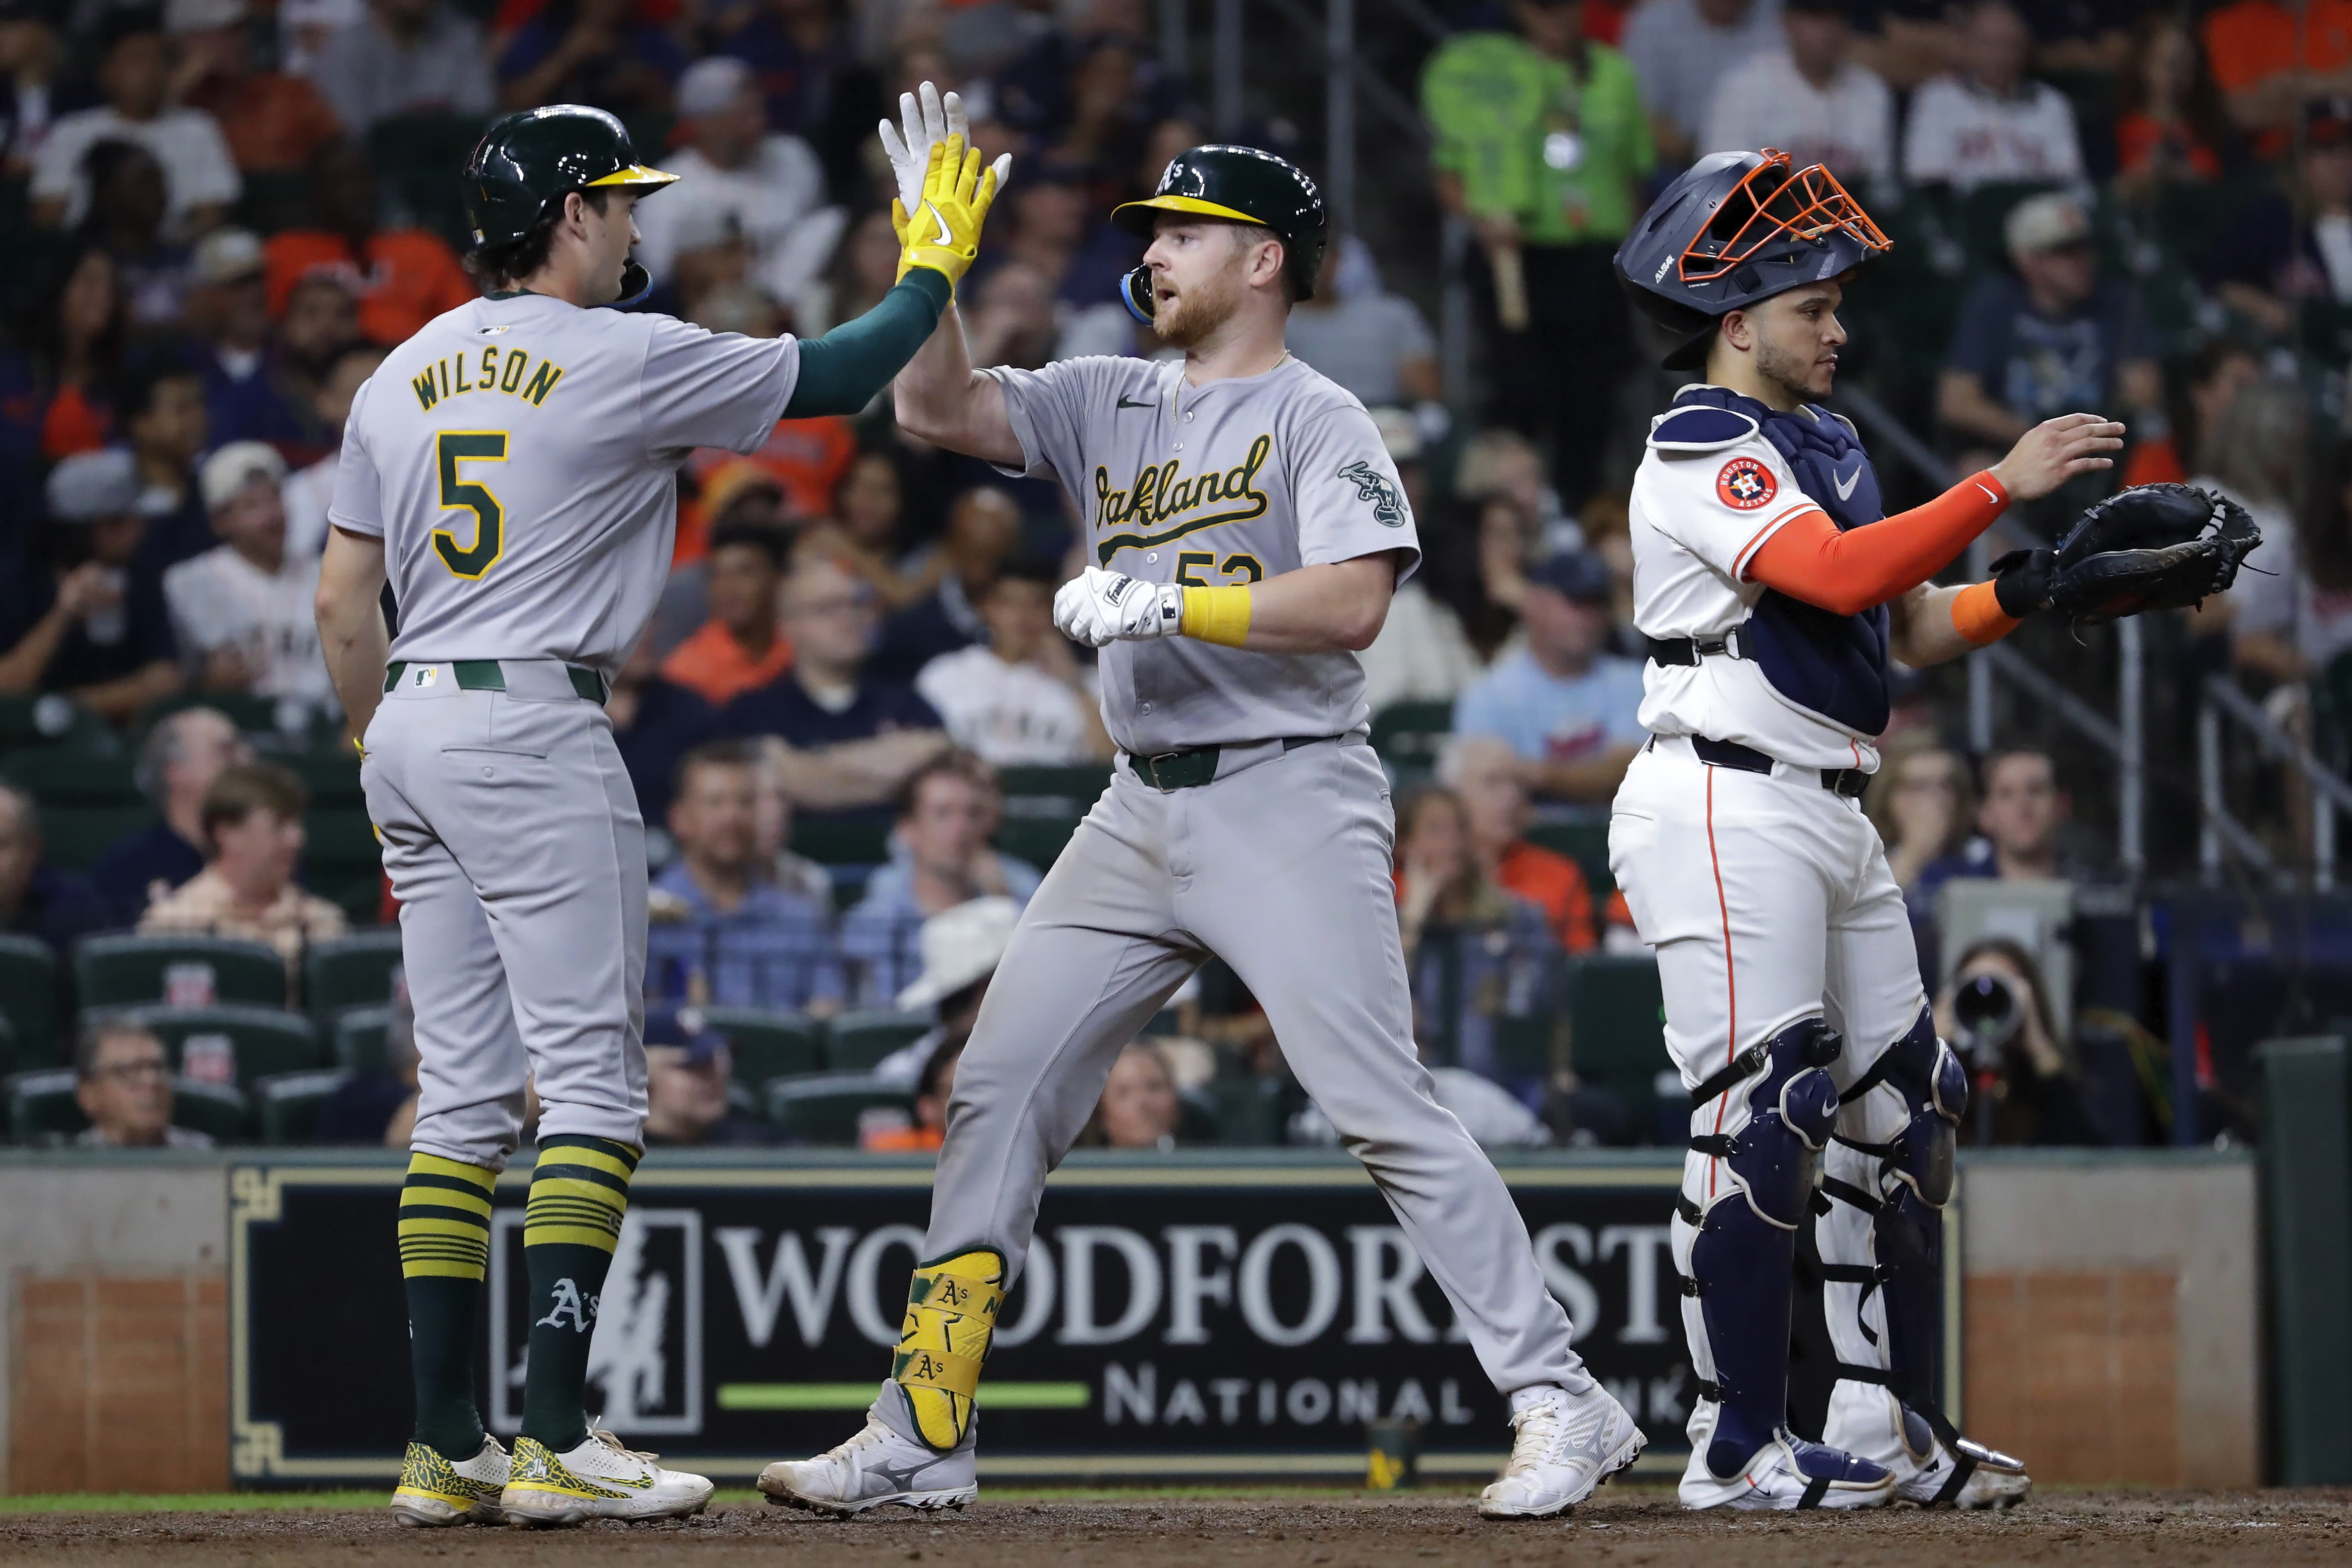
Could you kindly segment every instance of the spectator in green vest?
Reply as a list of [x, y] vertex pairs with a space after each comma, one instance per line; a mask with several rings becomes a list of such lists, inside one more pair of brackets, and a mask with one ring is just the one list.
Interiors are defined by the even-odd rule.
[[1631, 364], [1633, 344], [1629, 315], [1611, 269], [1611, 258], [1641, 210], [1638, 193], [1656, 157], [1634, 74], [1621, 53], [1583, 37], [1581, 0], [1514, 0], [1517, 33], [1470, 32], [1451, 38], [1431, 59], [1423, 80], [1423, 110], [1435, 136], [1434, 160], [1442, 202], [1475, 224], [1483, 264], [1472, 269], [1488, 339], [1489, 423], [1517, 428], [1549, 446], [1554, 486], [1571, 510], [1595, 489], [1616, 387]]

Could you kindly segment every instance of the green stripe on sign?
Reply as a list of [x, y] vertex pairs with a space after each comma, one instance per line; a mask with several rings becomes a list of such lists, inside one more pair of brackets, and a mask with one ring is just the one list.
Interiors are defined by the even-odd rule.
[[[875, 1398], [875, 1383], [725, 1384], [716, 1390], [717, 1405], [722, 1410], [851, 1410], [866, 1408]], [[977, 1404], [993, 1409], [1083, 1409], [1091, 1403], [1091, 1388], [1084, 1382], [1007, 1382], [983, 1384]]]

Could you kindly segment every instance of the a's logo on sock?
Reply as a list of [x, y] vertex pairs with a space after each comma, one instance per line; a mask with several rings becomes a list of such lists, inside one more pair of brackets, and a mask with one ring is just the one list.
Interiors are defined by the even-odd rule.
[[588, 1332], [593, 1327], [599, 1299], [593, 1295], [583, 1296], [572, 1279], [565, 1277], [556, 1282], [552, 1289], [553, 1303], [549, 1313], [533, 1325], [563, 1328], [568, 1315], [571, 1327], [577, 1332]]

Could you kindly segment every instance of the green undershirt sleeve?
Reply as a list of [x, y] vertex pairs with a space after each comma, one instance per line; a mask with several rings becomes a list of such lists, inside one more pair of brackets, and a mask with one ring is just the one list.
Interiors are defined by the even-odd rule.
[[910, 270], [871, 310], [800, 345], [799, 376], [783, 415], [788, 418], [857, 414], [891, 381], [929, 338], [952, 294], [951, 286], [942, 273], [919, 266]]

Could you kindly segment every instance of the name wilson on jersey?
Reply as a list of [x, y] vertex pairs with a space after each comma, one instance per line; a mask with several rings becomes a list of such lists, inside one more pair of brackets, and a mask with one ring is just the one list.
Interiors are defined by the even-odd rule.
[[539, 407], [564, 374], [563, 368], [543, 359], [533, 367], [531, 353], [519, 347], [500, 349], [491, 344], [473, 353], [443, 357], [412, 379], [411, 385], [422, 409], [430, 411], [441, 399], [472, 392], [493, 391], [519, 397]]
[[[1261, 517], [1270, 503], [1256, 481], [1271, 453], [1271, 437], [1263, 434], [1254, 438], [1242, 463], [1229, 468], [1208, 470], [1189, 478], [1183, 476], [1181, 458], [1141, 467], [1129, 489], [1113, 490], [1107, 468], [1098, 465], [1094, 477], [1098, 506], [1094, 524], [1097, 531], [1138, 530], [1113, 532], [1097, 542], [1098, 560], [1107, 566], [1118, 549], [1156, 546], [1207, 528]], [[1234, 502], [1246, 503], [1197, 516], [1186, 514]]]

